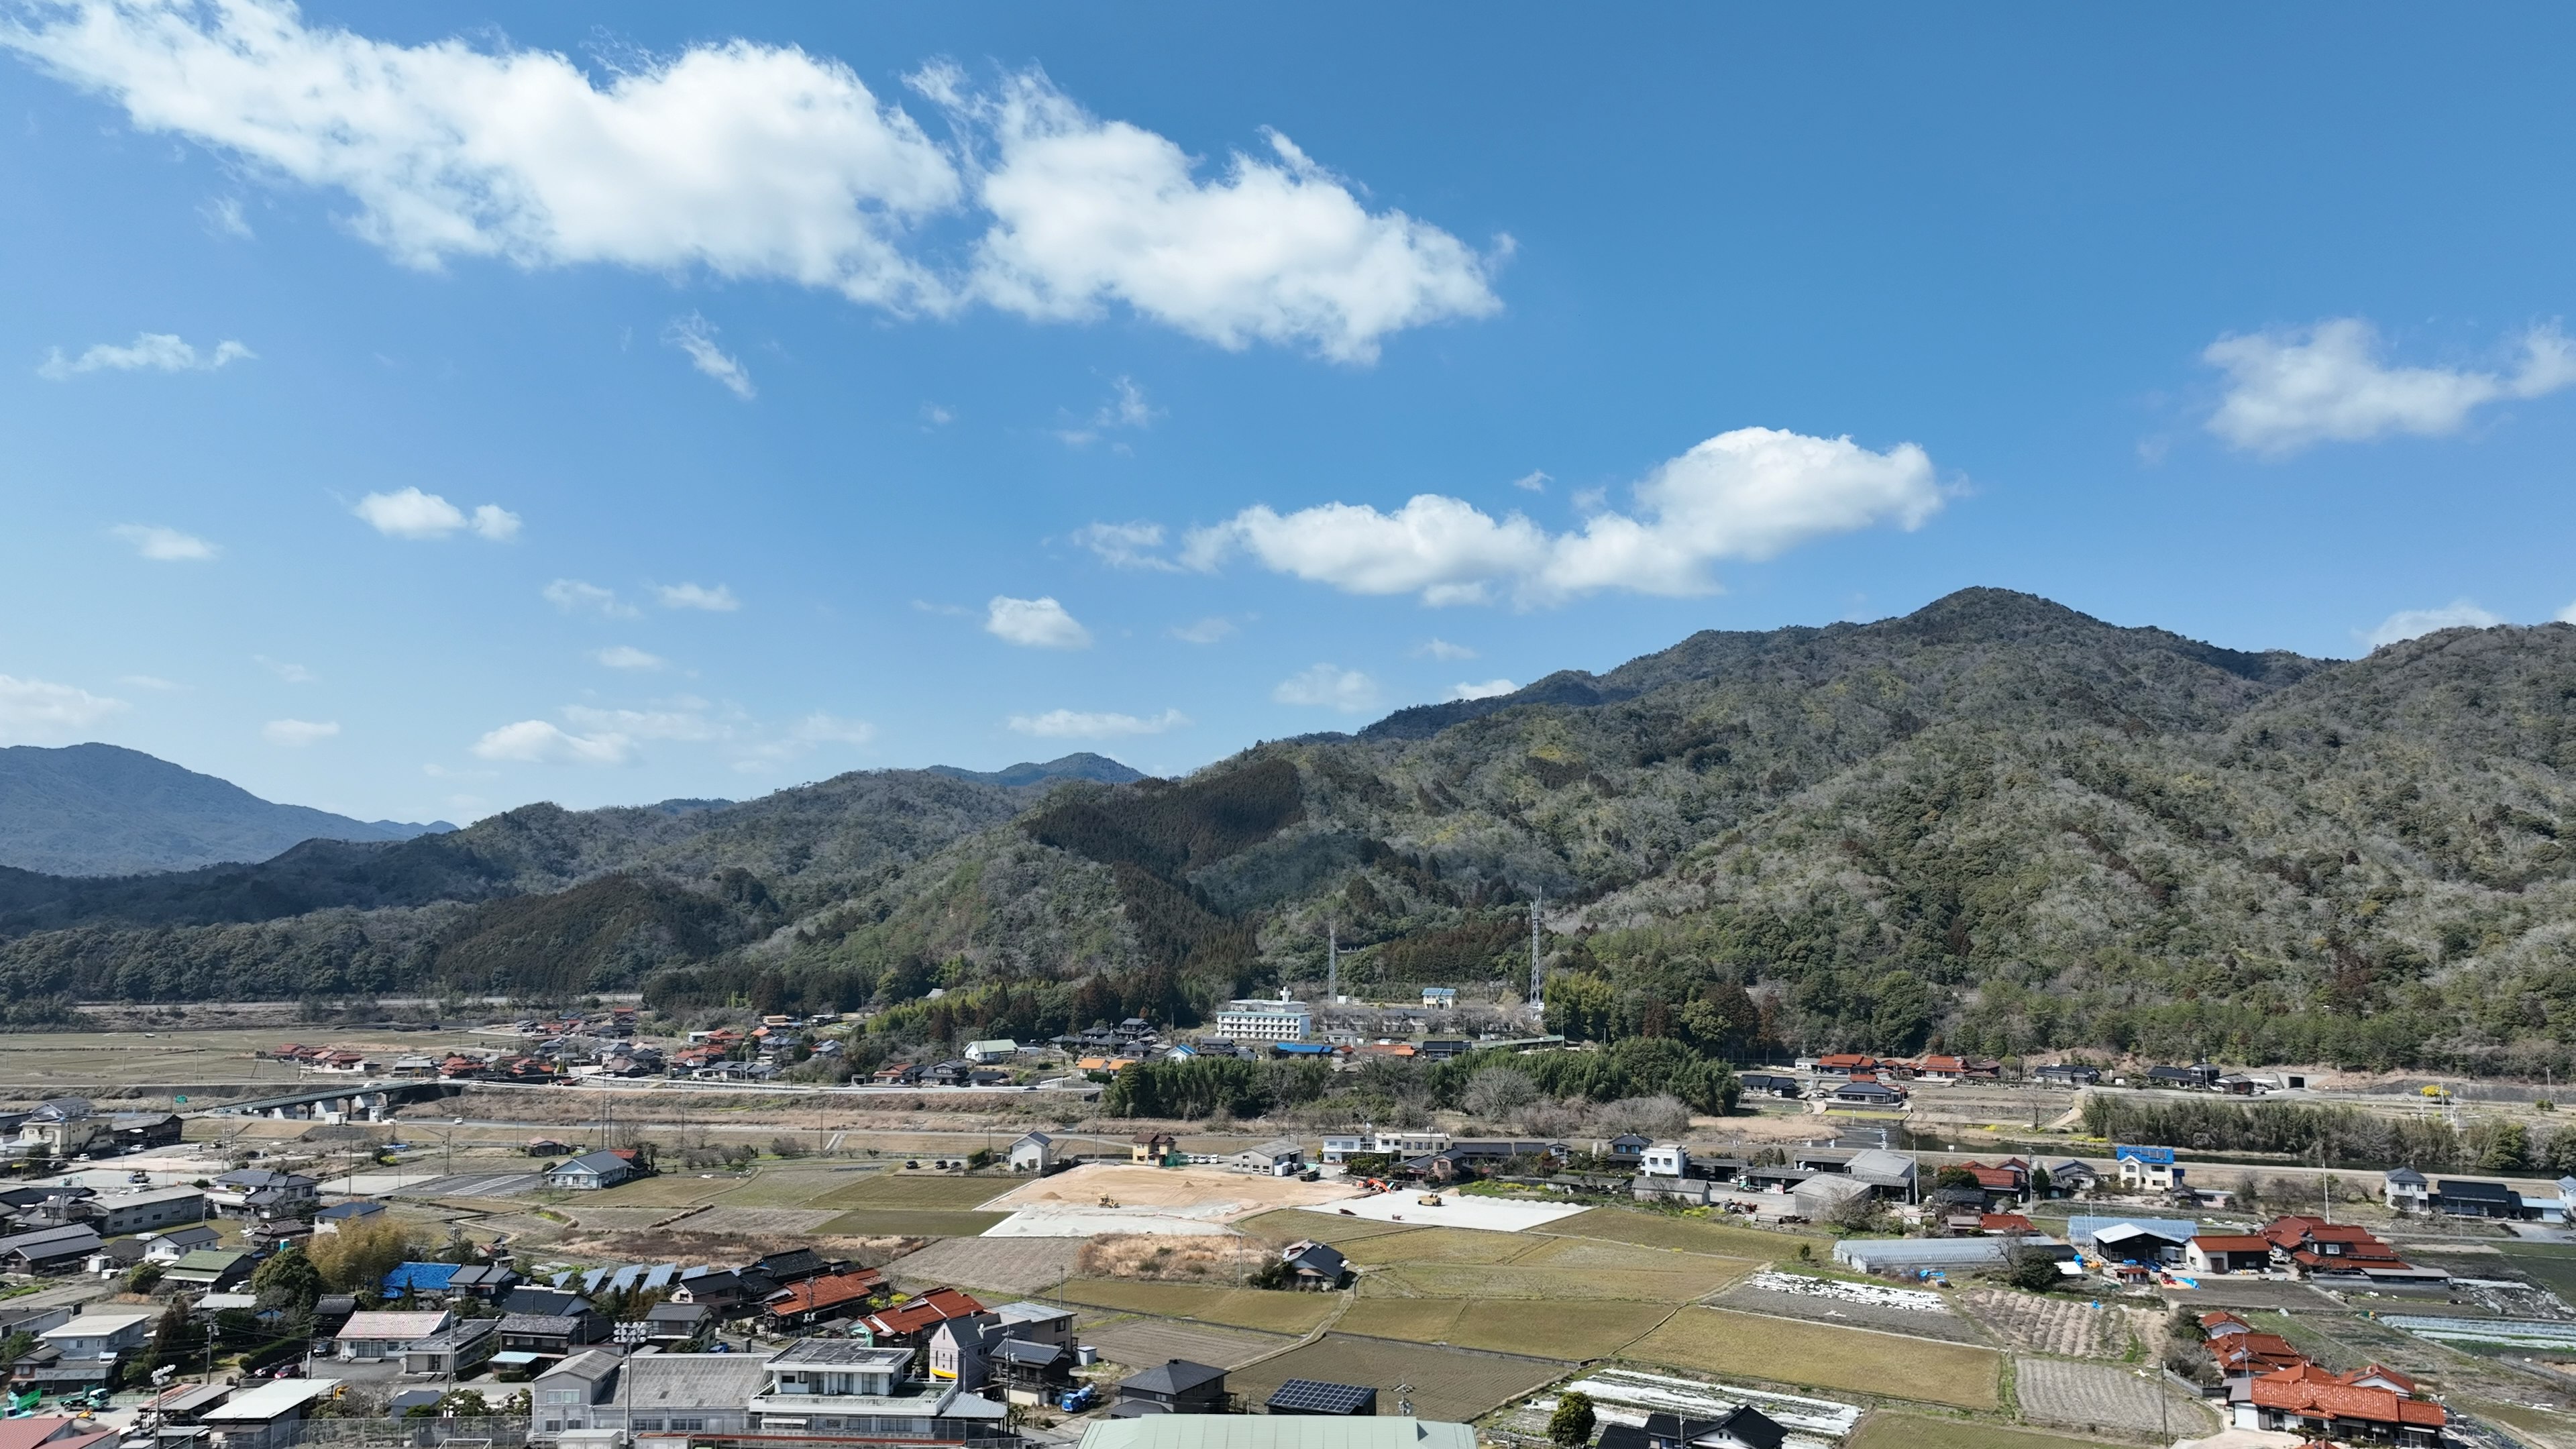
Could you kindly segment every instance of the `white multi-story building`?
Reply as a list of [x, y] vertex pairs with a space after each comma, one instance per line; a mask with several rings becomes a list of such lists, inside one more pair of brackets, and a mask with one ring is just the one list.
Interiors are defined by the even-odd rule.
[[1215, 1034], [1237, 1041], [1300, 1042], [1311, 1040], [1313, 1033], [1313, 1014], [1304, 1003], [1291, 1001], [1241, 1000], [1228, 1003], [1216, 1013]]
[[1669, 1142], [1652, 1145], [1644, 1151], [1640, 1160], [1640, 1172], [1642, 1176], [1679, 1178], [1689, 1175], [1689, 1160], [1686, 1148], [1680, 1143]]

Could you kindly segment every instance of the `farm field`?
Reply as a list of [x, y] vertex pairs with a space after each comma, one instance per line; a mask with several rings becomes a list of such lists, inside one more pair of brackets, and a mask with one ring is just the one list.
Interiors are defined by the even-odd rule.
[[729, 1202], [692, 1215], [678, 1224], [693, 1232], [739, 1234], [814, 1234], [837, 1217], [834, 1210], [737, 1206]]
[[1281, 1244], [1308, 1238], [1342, 1247], [1366, 1239], [1425, 1230], [1402, 1225], [1354, 1217], [1342, 1217], [1338, 1213], [1289, 1208], [1273, 1211], [1239, 1221], [1235, 1226], [1249, 1236]]
[[1941, 1419], [1881, 1410], [1871, 1413], [1845, 1444], [1845, 1449], [2075, 1449], [2115, 1442], [2097, 1439], [2070, 1437], [1979, 1422]]
[[1667, 1321], [1673, 1311], [1669, 1304], [1591, 1301], [1559, 1303], [1539, 1312], [1513, 1306], [1493, 1309], [1469, 1302], [1450, 1334], [1449, 1342], [1459, 1347], [1577, 1362], [1610, 1357]]
[[1193, 1319], [1264, 1331], [1301, 1335], [1312, 1331], [1341, 1303], [1336, 1295], [1121, 1280], [1075, 1279], [1063, 1285], [1063, 1301], [1129, 1312]]
[[1794, 1258], [1801, 1243], [1816, 1248], [1823, 1257], [1825, 1239], [1603, 1206], [1551, 1223], [1536, 1231], [1551, 1235], [1598, 1239], [1714, 1255], [1772, 1260]]
[[1178, 1357], [1231, 1370], [1292, 1345], [1296, 1340], [1288, 1336], [1157, 1318], [1129, 1317], [1081, 1327], [1080, 1342], [1097, 1348], [1108, 1361], [1141, 1370]]
[[656, 1207], [674, 1210], [711, 1202], [747, 1185], [744, 1179], [729, 1173], [711, 1179], [695, 1175], [667, 1174], [638, 1179], [599, 1191], [579, 1194], [582, 1203], [610, 1207]]
[[874, 1174], [852, 1180], [844, 1176], [839, 1187], [818, 1186], [814, 1194], [793, 1205], [806, 1207], [856, 1209], [899, 1209], [962, 1211], [979, 1209], [1012, 1187], [1012, 1179], [893, 1172]]
[[991, 1204], [997, 1210], [1069, 1205], [1090, 1206], [1104, 1196], [1130, 1207], [1197, 1208], [1227, 1220], [1282, 1207], [1306, 1206], [1349, 1198], [1354, 1190], [1339, 1183], [1313, 1183], [1204, 1168], [1162, 1168], [1095, 1162], [1013, 1187]]
[[1908, 1399], [1972, 1409], [1997, 1408], [2000, 1356], [1989, 1349], [1693, 1307], [1682, 1309], [1658, 1329], [1627, 1348], [1622, 1357], [1723, 1375]]
[[1775, 1317], [1874, 1329], [1886, 1332], [1981, 1346], [1990, 1340], [1975, 1323], [1944, 1307], [1922, 1311], [1764, 1287], [1757, 1281], [1736, 1284], [1711, 1300], [1713, 1306]]
[[2512, 1268], [2537, 1283], [2554, 1291], [2572, 1305], [2576, 1305], [2576, 1247], [2542, 1244], [2515, 1243], [2500, 1245], [2501, 1254]]
[[1494, 1264], [1516, 1260], [1544, 1243], [1525, 1235], [1446, 1227], [1409, 1229], [1388, 1225], [1394, 1231], [1353, 1241], [1340, 1248], [1353, 1263], [1368, 1267], [1395, 1264]]
[[2153, 1345], [2162, 1331], [2152, 1311], [2117, 1307], [2091, 1308], [2086, 1301], [2045, 1297], [1980, 1286], [1956, 1290], [1951, 1300], [2013, 1349], [2082, 1358], [2115, 1358], [2123, 1355], [2131, 1341]]
[[1361, 1277], [1363, 1295], [1542, 1300], [1559, 1303], [1592, 1300], [1682, 1303], [1713, 1293], [1757, 1265], [1741, 1260], [1677, 1257], [1672, 1266], [1660, 1268], [1573, 1268], [1506, 1263], [1494, 1264], [1428, 1263], [1376, 1269]]
[[[1336, 1332], [1315, 1343], [1266, 1360], [1230, 1376], [1229, 1389], [1258, 1404], [1290, 1377], [1377, 1387], [1380, 1415], [1395, 1415], [1399, 1396], [1410, 1400], [1417, 1417], [1466, 1423], [1553, 1381], [1565, 1372], [1561, 1364], [1345, 1336]], [[1412, 1386], [1400, 1396], [1395, 1388], [1399, 1384]]]
[[2024, 1356], [2016, 1360], [2015, 1392], [2023, 1416], [2099, 1432], [2197, 1434], [2211, 1429], [2210, 1412], [2196, 1402], [2159, 1389], [2156, 1383], [2123, 1366]]
[[1056, 1284], [1071, 1274], [1080, 1239], [1004, 1239], [948, 1238], [931, 1244], [886, 1266], [887, 1273], [899, 1282], [922, 1287], [950, 1285], [1028, 1296], [1053, 1290]]
[[976, 1237], [1005, 1219], [1005, 1214], [956, 1211], [863, 1208], [838, 1213], [813, 1231], [819, 1235], [855, 1237]]

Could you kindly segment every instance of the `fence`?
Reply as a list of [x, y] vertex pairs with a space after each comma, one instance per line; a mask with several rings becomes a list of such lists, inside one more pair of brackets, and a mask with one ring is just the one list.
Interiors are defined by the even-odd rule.
[[531, 1421], [527, 1417], [492, 1416], [445, 1418], [310, 1418], [292, 1425], [279, 1425], [267, 1449], [284, 1449], [293, 1444], [312, 1449], [438, 1449], [453, 1442], [466, 1449], [468, 1444], [496, 1449], [525, 1449], [530, 1441]]

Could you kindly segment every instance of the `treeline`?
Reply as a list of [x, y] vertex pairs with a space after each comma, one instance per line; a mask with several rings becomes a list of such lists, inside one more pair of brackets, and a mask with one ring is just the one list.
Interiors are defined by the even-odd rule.
[[1242, 1119], [1344, 1099], [1351, 1120], [1383, 1118], [1399, 1101], [1414, 1100], [1438, 1108], [1459, 1108], [1478, 1074], [1500, 1068], [1525, 1076], [1546, 1097], [1602, 1103], [1667, 1095], [1702, 1113], [1722, 1114], [1733, 1110], [1741, 1090], [1730, 1068], [1670, 1039], [1630, 1038], [1603, 1050], [1524, 1053], [1479, 1050], [1436, 1063], [1396, 1058], [1373, 1058], [1359, 1072], [1337, 1073], [1321, 1061], [1250, 1061], [1235, 1057], [1139, 1062], [1120, 1070], [1103, 1095], [1103, 1109], [1110, 1116], [1195, 1119], [1220, 1113]]
[[2085, 1095], [2081, 1107], [2087, 1133], [2113, 1142], [2164, 1145], [2206, 1152], [2279, 1154], [2300, 1162], [2361, 1168], [2412, 1167], [2419, 1171], [2549, 1175], [2576, 1174], [2576, 1126], [2535, 1134], [2519, 1123], [2480, 1119], [2456, 1128], [2437, 1118], [2392, 1118], [2346, 1106], [2162, 1100], [2094, 1090]]

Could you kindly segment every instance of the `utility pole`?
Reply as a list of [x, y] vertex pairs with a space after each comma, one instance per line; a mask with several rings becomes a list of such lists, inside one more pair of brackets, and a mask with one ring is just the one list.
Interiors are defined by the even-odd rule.
[[1541, 918], [1543, 906], [1543, 895], [1533, 897], [1530, 912], [1530, 980], [1528, 998], [1532, 1011], [1543, 1018], [1541, 967]]

